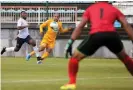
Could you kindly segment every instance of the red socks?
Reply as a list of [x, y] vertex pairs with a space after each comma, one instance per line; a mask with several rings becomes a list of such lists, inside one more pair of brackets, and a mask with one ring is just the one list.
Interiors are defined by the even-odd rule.
[[70, 79], [69, 84], [76, 84], [76, 78], [78, 70], [78, 65], [79, 63], [77, 59], [75, 58], [71, 58], [69, 61], [68, 67], [69, 79]]
[[[78, 70], [79, 62], [77, 59], [72, 57], [69, 61], [68, 68], [69, 80], [69, 84], [76, 84], [76, 78]], [[123, 62], [128, 70], [131, 74], [133, 77], [133, 60], [127, 55], [125, 59], [124, 61], [123, 59]]]
[[128, 70], [131, 74], [133, 77], [133, 60], [127, 55], [124, 61], [123, 62]]

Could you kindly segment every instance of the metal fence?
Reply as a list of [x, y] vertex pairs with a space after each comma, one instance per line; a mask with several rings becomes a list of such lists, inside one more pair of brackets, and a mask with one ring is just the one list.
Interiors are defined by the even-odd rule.
[[[16, 23], [19, 17], [20, 17], [20, 13], [23, 9], [24, 10], [28, 13], [28, 17], [27, 19], [29, 23], [36, 23], [40, 24], [42, 22], [46, 20], [46, 16], [47, 14], [46, 9], [47, 11], [47, 7], [43, 6], [11, 6], [2, 6], [1, 9], [1, 22], [4, 23]], [[48, 12], [49, 14], [49, 18], [53, 18], [52, 17], [54, 13], [59, 13], [60, 15], [60, 20], [64, 23], [74, 23], [79, 20], [77, 19], [80, 18], [77, 14], [81, 14], [85, 11], [83, 10], [77, 10], [77, 6], [53, 6], [49, 6]], [[129, 23], [133, 23], [133, 2], [129, 2], [131, 3], [118, 3], [112, 4], [115, 6], [126, 15], [127, 19]], [[16, 32], [14, 35], [14, 33], [12, 34], [10, 33], [9, 32], [13, 32], [9, 27], [9, 30], [4, 30], [4, 29], [1, 31], [5, 31], [7, 32], [2, 32], [3, 35], [1, 35], [2, 37], [5, 36], [6, 38], [0, 40], [4, 43], [2, 43], [2, 47], [4, 46], [8, 46], [10, 47], [15, 45], [15, 44], [14, 38], [10, 38], [13, 36], [16, 36]], [[58, 45], [62, 45], [64, 42], [68, 42], [64, 40], [59, 40], [61, 41], [57, 42], [57, 46], [55, 46], [60, 48], [54, 48], [58, 51], [54, 51], [58, 56], [62, 56], [63, 51], [60, 51], [65, 49], [59, 47], [61, 46]], [[133, 49], [131, 45], [130, 41], [125, 41], [125, 48], [127, 49], [127, 53], [131, 56], [133, 57]], [[21, 55], [25, 55], [25, 53], [23, 51], [28, 50], [27, 47], [22, 50], [22, 53], [19, 54]], [[105, 49], [105, 54], [108, 54], [107, 57], [112, 57], [106, 50]], [[37, 37], [40, 35], [34, 35], [34, 34], [30, 33], [32, 37], [36, 36]], [[36, 31], [36, 33], [35, 34], [37, 34], [38, 31], [34, 30], [30, 30], [30, 32]], [[37, 44], [39, 44], [39, 41], [35, 38], [37, 40]], [[101, 54], [103, 51], [98, 52]], [[103, 56], [107, 56], [106, 55], [103, 54]], [[9, 36], [8, 38], [8, 33], [10, 37]], [[18, 56], [20, 56], [19, 55], [15, 55]], [[64, 47], [63, 45], [62, 47]], [[18, 54], [17, 52], [16, 54]], [[56, 56], [55, 54], [54, 56]]]
[[133, 1], [127, 2], [129, 1], [125, 2], [113, 3], [113, 5], [117, 8], [125, 15], [128, 22], [133, 24]]
[[[28, 17], [27, 19], [29, 23], [37, 23], [39, 24], [46, 20], [47, 16], [48, 13], [48, 17], [48, 18], [52, 18], [53, 14], [55, 13], [59, 13], [60, 15], [60, 21], [62, 21], [64, 23], [76, 23], [76, 22], [81, 20], [81, 16], [76, 15], [78, 14], [82, 14], [85, 10], [80, 10], [82, 9], [77, 10], [77, 6], [49, 6], [47, 10], [47, 7], [45, 6], [1, 6], [1, 22], [4, 23], [16, 23], [19, 17], [20, 17], [20, 13], [23, 9], [24, 10], [28, 13]], [[133, 23], [133, 2], [129, 2], [131, 3], [113, 3], [113, 5], [119, 9], [119, 10], [123, 12], [127, 19], [129, 23]], [[48, 10], [48, 12], [46, 11]]]
[[52, 6], [54, 7], [50, 6], [48, 7], [48, 13], [47, 10], [46, 11], [47, 7], [43, 6], [45, 7], [39, 6], [33, 6], [35, 7], [31, 6], [1, 6], [1, 22], [4, 23], [16, 23], [19, 17], [20, 17], [20, 13], [23, 9], [24, 10], [28, 13], [28, 17], [27, 19], [29, 23], [38, 23], [38, 24], [44, 21], [45, 19], [46, 21], [47, 15], [46, 17], [47, 13], [49, 16], [48, 18], [52, 18], [53, 14], [55, 13], [59, 13], [60, 15], [60, 21], [62, 21], [64, 23], [75, 23], [77, 20], [77, 7], [75, 6]]

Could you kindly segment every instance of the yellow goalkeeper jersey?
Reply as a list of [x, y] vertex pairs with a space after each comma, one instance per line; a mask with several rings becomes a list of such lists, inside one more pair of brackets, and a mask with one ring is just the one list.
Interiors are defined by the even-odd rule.
[[44, 26], [45, 27], [49, 28], [48, 29], [46, 33], [43, 37], [43, 39], [47, 39], [50, 43], [51, 42], [55, 41], [56, 38], [58, 33], [63, 33], [68, 32], [69, 29], [63, 29], [62, 24], [63, 23], [58, 21], [58, 22], [53, 21], [55, 20], [50, 19], [40, 25], [40, 33], [44, 32], [43, 31]]

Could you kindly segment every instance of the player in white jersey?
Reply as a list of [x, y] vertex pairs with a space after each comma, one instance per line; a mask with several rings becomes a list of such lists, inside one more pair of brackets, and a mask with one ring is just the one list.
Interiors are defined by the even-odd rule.
[[21, 17], [19, 19], [17, 23], [17, 28], [18, 32], [16, 40], [16, 42], [17, 40], [16, 47], [12, 47], [6, 48], [8, 47], [3, 47], [2, 52], [1, 50], [1, 55], [5, 52], [10, 52], [11, 51], [18, 52], [19, 51], [21, 47], [25, 42], [28, 43], [28, 44], [33, 46], [33, 50], [35, 51], [37, 58], [39, 56], [38, 49], [36, 46], [36, 44], [34, 40], [30, 37], [28, 27], [28, 22], [26, 21], [27, 15], [28, 14], [24, 11], [21, 12]]

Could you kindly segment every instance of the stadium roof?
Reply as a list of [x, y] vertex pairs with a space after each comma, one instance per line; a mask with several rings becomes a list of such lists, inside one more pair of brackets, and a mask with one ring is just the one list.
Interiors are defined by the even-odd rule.
[[[95, 0], [5, 0], [0, 0], [0, 3], [46, 3], [48, 1], [50, 3], [95, 3]], [[118, 3], [119, 4], [120, 3], [127, 2], [129, 3], [133, 1], [130, 1], [130, 2], [126, 0], [119, 1], [121, 0], [96, 0], [97, 1], [105, 1], [114, 2], [114, 1]]]
[[44, 2], [45, 3], [47, 1], [50, 3], [94, 3], [96, 1], [91, 0], [0, 0], [1, 3], [43, 3]]
[[[49, 3], [95, 3], [95, 0], [0, 0], [1, 3], [43, 3], [44, 2], [45, 3], [46, 1], [48, 1]], [[96, 1], [104, 1], [104, 0], [96, 0]], [[114, 0], [109, 0], [110, 2], [113, 2]], [[105, 0], [106, 2], [107, 0]], [[115, 0], [116, 2], [117, 0]], [[119, 1], [119, 0], [118, 1]]]

